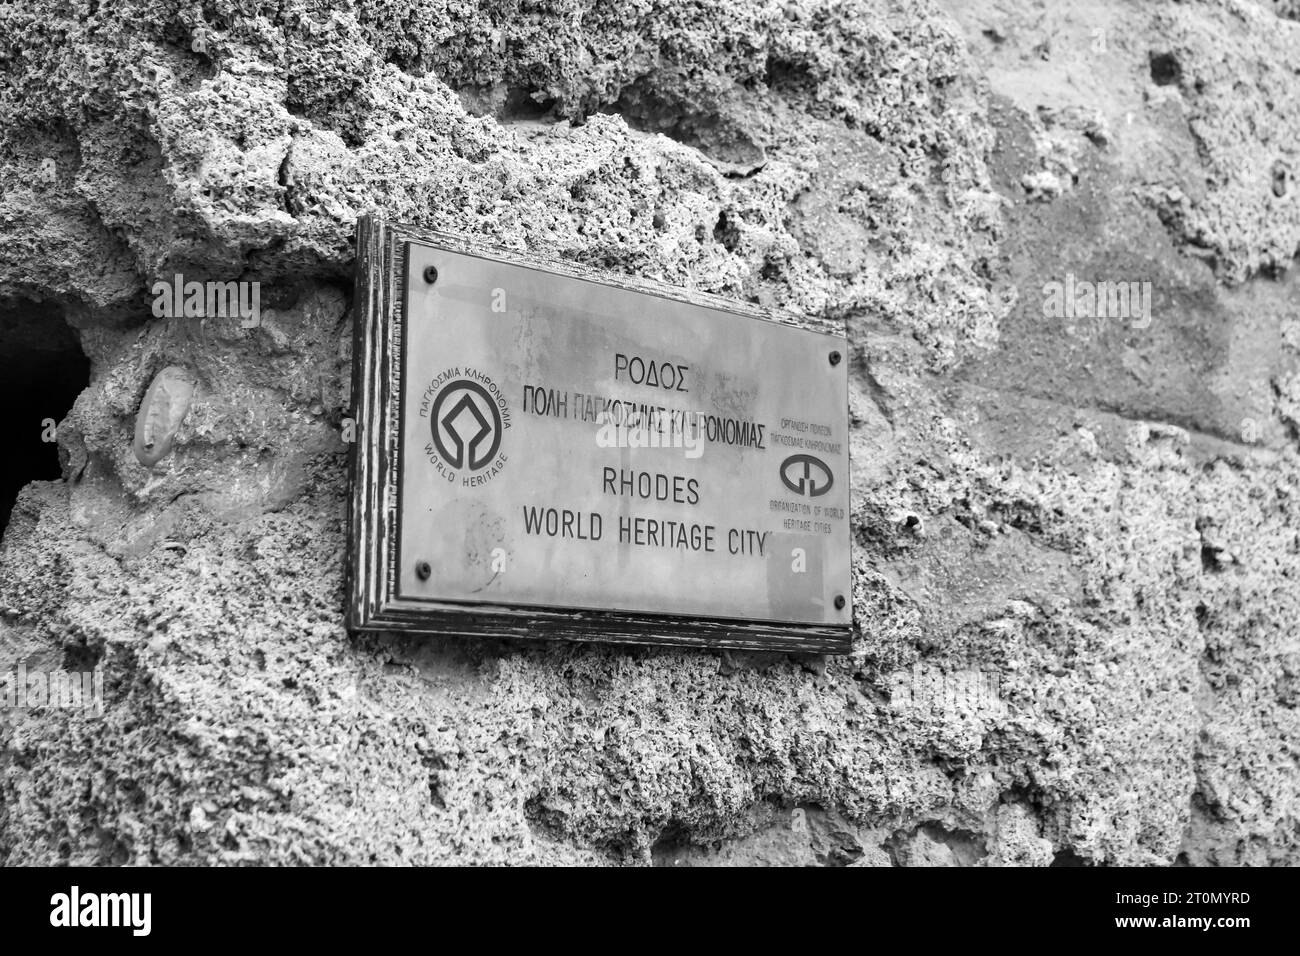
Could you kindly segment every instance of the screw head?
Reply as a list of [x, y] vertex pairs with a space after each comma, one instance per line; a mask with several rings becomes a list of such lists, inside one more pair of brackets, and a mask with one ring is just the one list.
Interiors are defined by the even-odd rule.
[[838, 610], [845, 608], [846, 601], [845, 597], [842, 595], [837, 595], [834, 600], [834, 607]]
[[430, 265], [424, 268], [423, 273], [423, 277], [426, 282], [430, 284], [436, 283], [439, 274], [436, 266]]
[[417, 577], [422, 581], [427, 581], [431, 575], [431, 565], [426, 561], [421, 560], [416, 563], [415, 569]]
[[839, 364], [842, 358], [840, 351], [832, 351], [829, 356], [829, 361], [831, 366], [835, 366]]

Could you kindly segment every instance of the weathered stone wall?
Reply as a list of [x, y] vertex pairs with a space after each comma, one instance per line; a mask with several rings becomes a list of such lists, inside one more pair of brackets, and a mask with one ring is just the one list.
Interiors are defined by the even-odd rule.
[[[1294, 3], [836, 0], [458, 2], [454, 0], [30, 0], [0, 10], [0, 311], [70, 323], [91, 363], [90, 382], [58, 429], [65, 480], [27, 485], [0, 547], [0, 669], [104, 666], [105, 715], [45, 709], [0, 711], [0, 863], [774, 862], [835, 864], [1296, 863], [1300, 650], [1300, 299], [1292, 266], [1300, 236], [1300, 24]], [[342, 625], [352, 234], [366, 212], [843, 321], [850, 333], [856, 638], [851, 656], [827, 658], [348, 635]], [[264, 322], [154, 318], [149, 286], [170, 275], [262, 282]], [[132, 450], [136, 413], [156, 373], [183, 368], [194, 391], [171, 453], [147, 469]], [[1150, 282], [1147, 318], [1051, 316], [1047, 285], [1068, 279]], [[20, 410], [12, 427], [36, 429], [51, 409]]]

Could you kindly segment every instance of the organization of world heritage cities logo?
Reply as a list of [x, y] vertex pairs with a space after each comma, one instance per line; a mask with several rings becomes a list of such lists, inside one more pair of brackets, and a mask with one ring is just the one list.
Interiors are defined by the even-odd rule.
[[460, 483], [463, 488], [484, 485], [499, 473], [508, 460], [503, 445], [504, 434], [511, 426], [510, 410], [503, 391], [489, 375], [474, 367], [449, 367], [438, 374], [424, 391], [420, 404], [419, 415], [428, 421], [429, 439], [424, 448], [425, 454], [439, 476], [450, 483]]
[[832, 472], [829, 466], [819, 458], [808, 454], [794, 454], [785, 459], [780, 466], [780, 475], [782, 483], [791, 491], [799, 495], [809, 497], [818, 497], [830, 491], [834, 481]]

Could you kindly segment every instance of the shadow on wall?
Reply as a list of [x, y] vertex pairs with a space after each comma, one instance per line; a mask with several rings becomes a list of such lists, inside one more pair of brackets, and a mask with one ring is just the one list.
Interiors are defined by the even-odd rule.
[[65, 323], [61, 309], [52, 304], [20, 300], [0, 300], [0, 406], [7, 412], [6, 447], [0, 458], [0, 527], [7, 527], [11, 509], [21, 488], [32, 481], [57, 479], [62, 476], [54, 430], [89, 381], [89, 361], [82, 352], [75, 332]]

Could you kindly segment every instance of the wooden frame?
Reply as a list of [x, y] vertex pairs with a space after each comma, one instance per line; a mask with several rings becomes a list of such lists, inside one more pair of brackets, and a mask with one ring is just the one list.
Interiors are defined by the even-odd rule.
[[491, 247], [460, 238], [364, 216], [358, 223], [354, 323], [352, 403], [356, 432], [351, 457], [348, 534], [347, 624], [351, 629], [483, 636], [846, 654], [850, 648], [852, 624], [841, 626], [773, 623], [611, 611], [572, 610], [483, 602], [410, 600], [397, 597], [398, 485], [403, 319], [404, 247], [411, 240], [433, 243], [444, 248], [686, 302], [708, 306], [759, 319], [842, 336], [826, 324], [788, 317], [709, 295], [673, 288], [654, 282]]

